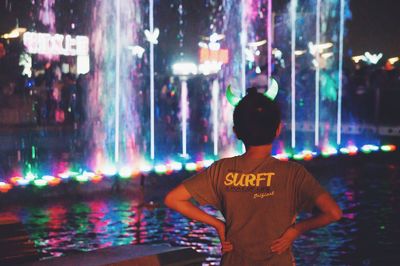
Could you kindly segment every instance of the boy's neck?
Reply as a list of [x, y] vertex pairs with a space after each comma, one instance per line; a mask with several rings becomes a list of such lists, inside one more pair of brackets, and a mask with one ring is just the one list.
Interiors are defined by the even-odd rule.
[[272, 144], [265, 144], [267, 145], [253, 146], [246, 146], [246, 151], [244, 154], [245, 157], [252, 159], [258, 159], [267, 158], [271, 156]]

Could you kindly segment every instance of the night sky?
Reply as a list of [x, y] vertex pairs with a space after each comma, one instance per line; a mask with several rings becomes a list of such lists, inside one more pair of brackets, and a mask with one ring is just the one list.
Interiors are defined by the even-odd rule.
[[383, 52], [386, 57], [400, 56], [400, 0], [351, 0], [350, 5], [352, 15], [352, 19], [347, 22], [348, 34], [346, 42], [348, 47], [352, 50], [354, 55], [358, 55], [366, 51], [377, 53], [378, 52]]
[[[352, 14], [352, 19], [348, 21], [346, 25], [348, 31], [345, 42], [345, 45], [348, 55], [358, 55], [368, 51], [375, 53], [379, 52], [383, 52], [385, 57], [400, 56], [400, 0], [350, 0], [350, 6]], [[0, 34], [5, 33], [15, 26], [16, 16], [18, 16], [21, 23], [28, 21], [26, 11], [26, 4], [29, 0], [0, 0]], [[184, 5], [193, 6], [194, 2], [201, 3], [205, 1], [197, 1], [187, 0], [183, 1]], [[11, 12], [5, 9], [6, 2], [12, 2], [14, 7]], [[275, 5], [282, 5], [283, 0], [277, 0]], [[161, 0], [164, 2], [175, 2], [173, 1]]]

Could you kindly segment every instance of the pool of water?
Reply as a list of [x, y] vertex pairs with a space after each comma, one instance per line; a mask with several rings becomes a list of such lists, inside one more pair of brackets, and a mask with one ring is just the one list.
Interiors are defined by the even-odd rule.
[[[208, 255], [206, 265], [218, 265], [220, 256], [218, 239], [215, 230], [200, 223], [190, 221], [179, 214], [164, 207], [161, 202], [162, 194], [167, 191], [157, 192], [159, 197], [152, 197], [155, 192], [145, 191], [143, 196], [140, 191], [129, 195], [116, 195], [82, 200], [72, 199], [62, 199], [44, 203], [34, 203], [22, 205], [10, 205], [2, 208], [1, 212], [11, 212], [19, 217], [33, 240], [41, 258], [60, 256], [112, 246], [131, 244], [144, 244], [169, 243], [176, 246], [188, 246]], [[309, 163], [307, 167], [333, 195], [344, 211], [344, 218], [339, 222], [328, 227], [310, 232], [302, 236], [295, 242], [294, 249], [298, 265], [400, 265], [400, 157], [397, 152], [389, 156], [342, 159], [329, 159]], [[214, 209], [206, 207], [206, 211], [219, 215]]]

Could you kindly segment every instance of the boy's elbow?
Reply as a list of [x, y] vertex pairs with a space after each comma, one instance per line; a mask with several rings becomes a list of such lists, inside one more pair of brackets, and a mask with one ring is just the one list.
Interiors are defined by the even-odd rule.
[[330, 211], [330, 215], [332, 220], [335, 222], [340, 220], [341, 219], [343, 214], [341, 209], [339, 208], [340, 207], [336, 208]]
[[165, 196], [164, 200], [164, 204], [169, 208], [173, 208], [174, 202], [175, 201], [174, 198], [173, 194], [170, 192]]

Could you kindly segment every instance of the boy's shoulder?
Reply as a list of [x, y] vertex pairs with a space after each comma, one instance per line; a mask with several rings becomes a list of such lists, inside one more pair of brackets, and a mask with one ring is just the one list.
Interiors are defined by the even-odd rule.
[[[283, 160], [278, 159], [273, 156], [266, 158], [265, 161], [274, 165], [280, 168], [286, 168], [289, 170], [296, 171], [305, 169], [305, 167], [301, 164], [297, 162], [293, 161]], [[234, 163], [236, 162], [234, 161], [240, 160], [244, 162], [248, 162], [247, 161], [242, 155], [238, 155], [238, 156], [227, 157], [216, 160], [213, 164], [213, 166], [219, 166], [228, 165]]]

